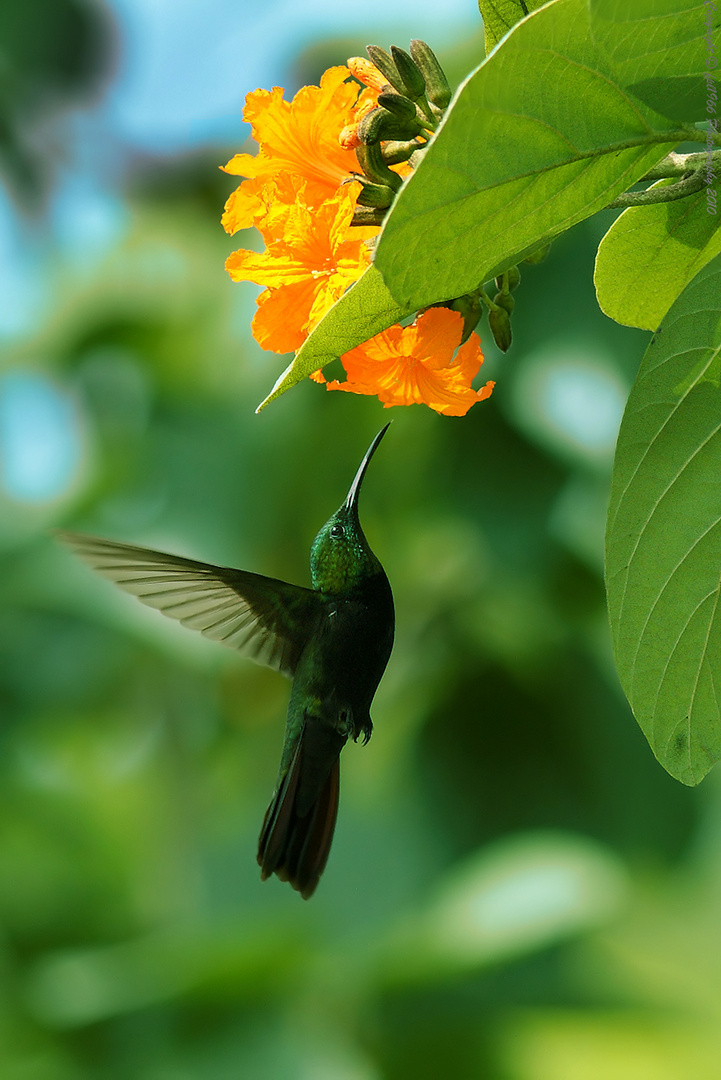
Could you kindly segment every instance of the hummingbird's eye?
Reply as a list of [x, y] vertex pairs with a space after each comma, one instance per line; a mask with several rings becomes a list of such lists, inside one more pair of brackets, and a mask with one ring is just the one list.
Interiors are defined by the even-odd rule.
[[334, 524], [330, 530], [330, 536], [333, 538], [338, 538], [344, 536], [344, 529], [342, 525], [338, 524]]

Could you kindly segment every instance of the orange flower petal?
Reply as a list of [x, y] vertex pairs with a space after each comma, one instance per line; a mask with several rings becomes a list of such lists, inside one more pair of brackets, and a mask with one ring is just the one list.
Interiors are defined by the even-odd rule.
[[261, 170], [263, 164], [258, 155], [238, 153], [223, 166], [219, 168], [231, 175], [239, 175], [248, 178], [254, 178]]
[[249, 179], [239, 186], [227, 199], [221, 221], [222, 226], [228, 234], [233, 235], [239, 230], [252, 227], [263, 215], [265, 211], [265, 204], [260, 195], [263, 185], [263, 180]]
[[267, 178], [284, 171], [295, 173], [320, 183], [329, 195], [351, 172], [358, 170], [354, 151], [342, 149], [338, 141], [339, 132], [353, 120], [353, 110], [358, 97], [358, 86], [346, 81], [350, 73], [345, 66], [328, 69], [321, 78], [319, 87], [311, 86], [301, 88], [290, 103], [283, 101], [283, 88], [276, 87], [271, 91], [257, 90], [247, 95], [244, 117], [252, 126], [253, 136], [260, 145], [260, 154], [249, 160], [249, 155], [237, 155], [224, 166], [225, 171], [251, 178], [263, 176]]
[[253, 321], [253, 333], [262, 347], [282, 352], [298, 348], [309, 332], [343, 293], [359, 277], [370, 262], [370, 254], [362, 239], [346, 239], [355, 205], [354, 185], [343, 186], [313, 211], [303, 203], [304, 182], [286, 187], [288, 192], [298, 191], [298, 199], [291, 204], [282, 204], [276, 211], [282, 221], [283, 240], [269, 240], [265, 251], [260, 253], [242, 249], [232, 253], [226, 261], [226, 269], [234, 281], [250, 280], [267, 288], [258, 299], [258, 311]]
[[405, 404], [424, 404], [444, 415], [465, 415], [472, 405], [490, 395], [494, 384], [490, 381], [478, 392], [469, 385], [483, 362], [478, 336], [473, 334], [454, 356], [463, 332], [463, 320], [460, 314], [444, 308], [432, 308], [421, 314], [413, 325], [405, 328], [395, 326], [341, 357], [348, 378], [343, 384], [335, 380], [327, 384], [328, 389], [365, 394], [376, 394], [386, 407]]
[[254, 338], [263, 349], [279, 353], [293, 352], [300, 348], [307, 335], [306, 328], [308, 312], [314, 297], [313, 281], [306, 278], [292, 283], [281, 289], [265, 290], [257, 299], [257, 310], [251, 325]]

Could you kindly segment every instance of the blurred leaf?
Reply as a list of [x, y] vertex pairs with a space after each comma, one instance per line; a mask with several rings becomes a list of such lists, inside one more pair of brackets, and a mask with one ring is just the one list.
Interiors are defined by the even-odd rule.
[[[594, 278], [600, 308], [611, 318], [625, 325], [655, 330], [676, 298], [701, 268], [721, 251], [721, 231], [717, 217], [708, 212], [706, 194], [705, 188], [698, 193], [671, 203], [629, 208], [620, 215], [601, 242], [597, 254]], [[664, 179], [653, 187], [665, 186], [674, 181]]]
[[425, 910], [404, 921], [380, 951], [383, 982], [394, 984], [430, 981], [532, 952], [592, 927], [602, 925], [614, 916], [625, 897], [628, 885], [622, 866], [612, 853], [585, 837], [571, 834], [538, 831], [516, 834], [481, 849], [451, 869], [441, 881]]
[[517, 1080], [612, 1080], [682, 1080], [692, 1077], [696, 1080], [715, 1080], [718, 1073], [718, 1057], [721, 1050], [721, 1040], [691, 1017], [673, 1017], [644, 1010], [594, 1010], [532, 1009], [512, 1019], [502, 1030], [500, 1056], [505, 1068], [503, 1074]]
[[594, 842], [579, 836], [538, 832], [512, 836], [479, 852], [449, 873], [428, 913], [428, 939], [450, 959], [469, 965], [540, 947], [590, 925], [602, 923], [614, 914], [626, 891], [625, 875], [617, 858]]
[[105, 35], [108, 29], [107, 14], [97, 5], [77, 0], [4, 0], [0, 10], [0, 37], [3, 47], [4, 61], [3, 98], [17, 99], [21, 97], [36, 98], [44, 93], [81, 91], [98, 80], [102, 70], [108, 43]]
[[[586, 947], [596, 961], [602, 957], [601, 968], [610, 963], [617, 971], [630, 996], [638, 1002], [647, 1002], [667, 1013], [677, 1010], [699, 1020], [708, 1019], [717, 1038], [721, 1043], [721, 987], [717, 975], [721, 961], [721, 929], [718, 918], [719, 902], [718, 880], [706, 873], [687, 876], [681, 873], [673, 876], [670, 882], [653, 878], [638, 889], [636, 902], [625, 918], [602, 930]], [[709, 854], [714, 861], [718, 858], [718, 841], [714, 837]]]
[[52, 1026], [63, 1027], [80, 1026], [192, 992], [224, 998], [229, 983], [237, 997], [273, 996], [282, 990], [290, 974], [307, 959], [307, 946], [300, 944], [288, 921], [282, 931], [254, 920], [252, 931], [247, 925], [209, 928], [190, 924], [104, 948], [69, 951], [46, 956], [36, 964], [29, 978], [26, 993], [33, 1012]]
[[619, 676], [637, 719], [660, 763], [685, 784], [697, 784], [721, 755], [721, 696], [716, 661], [721, 643], [720, 595], [721, 537], [718, 485], [721, 472], [721, 427], [719, 423], [719, 393], [721, 386], [721, 257], [717, 257], [689, 285], [671, 309], [646, 352], [628, 402], [618, 440], [608, 519], [606, 576], [611, 627]]
[[526, 352], [515, 369], [509, 403], [518, 426], [531, 438], [554, 453], [577, 465], [582, 463], [605, 473], [610, 467], [618, 431], [629, 387], [616, 374], [612, 357], [595, 347], [575, 341], [569, 334], [565, 339], [556, 339]]
[[556, 0], [522, 22], [463, 85], [447, 117], [413, 177], [404, 186], [383, 228], [375, 262], [398, 304], [415, 308], [475, 290], [480, 284], [604, 206], [633, 183], [679, 141], [679, 132], [665, 129], [659, 117], [638, 106], [622, 83], [614, 82], [608, 60], [592, 41], [586, 0]]
[[[104, 5], [76, 0], [4, 0], [0, 6], [0, 169], [13, 186], [13, 195], [26, 206], [47, 192], [50, 171], [54, 165], [54, 140], [48, 137], [49, 119], [70, 103], [96, 94], [112, 60], [111, 15]], [[40, 131], [33, 128], [42, 125]]]

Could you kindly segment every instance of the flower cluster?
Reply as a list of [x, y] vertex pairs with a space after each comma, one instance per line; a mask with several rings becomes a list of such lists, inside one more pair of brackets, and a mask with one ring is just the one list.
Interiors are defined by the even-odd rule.
[[324, 73], [319, 87], [303, 87], [288, 104], [281, 88], [255, 91], [247, 96], [244, 117], [250, 124], [261, 151], [255, 156], [238, 153], [224, 168], [226, 172], [247, 177], [227, 200], [222, 222], [229, 234], [255, 225], [267, 246], [262, 254], [242, 249], [230, 255], [225, 266], [234, 281], [249, 280], [264, 286], [252, 326], [253, 335], [263, 348], [280, 353], [297, 350], [316, 323], [371, 262], [365, 240], [377, 232], [377, 227], [350, 229], [360, 183], [347, 181], [357, 165], [353, 150], [343, 149], [339, 141], [339, 132], [375, 103], [364, 94], [359, 97], [357, 84], [347, 83], [350, 73], [347, 67], [334, 67]]
[[[233, 281], [250, 280], [262, 286], [251, 332], [263, 348], [281, 353], [297, 350], [328, 310], [370, 265], [370, 245], [393, 195], [411, 169], [413, 154], [423, 148], [442, 113], [431, 94], [417, 93], [415, 105], [389, 83], [388, 72], [365, 58], [352, 58], [346, 66], [333, 67], [324, 73], [318, 86], [303, 87], [290, 103], [283, 100], [283, 89], [257, 90], [247, 95], [244, 115], [260, 148], [257, 155], [237, 154], [223, 167], [226, 172], [245, 178], [226, 202], [222, 223], [229, 234], [255, 226], [266, 244], [264, 252], [240, 249], [229, 256], [225, 265]], [[394, 326], [341, 357], [348, 380], [327, 382], [320, 371], [313, 376], [329, 389], [376, 395], [387, 406], [422, 402], [444, 415], [464, 415], [473, 403], [490, 395], [493, 382], [476, 392], [470, 386], [483, 360], [478, 335], [465, 333], [463, 316], [446, 308], [433, 308], [420, 315], [412, 327]], [[371, 57], [385, 67], [386, 52], [372, 47]]]

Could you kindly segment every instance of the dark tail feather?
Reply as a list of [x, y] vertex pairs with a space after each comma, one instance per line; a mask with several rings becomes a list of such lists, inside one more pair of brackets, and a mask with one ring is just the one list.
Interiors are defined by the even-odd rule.
[[263, 881], [274, 873], [283, 881], [288, 881], [306, 900], [313, 894], [327, 862], [334, 833], [339, 801], [339, 754], [346, 740], [333, 732], [330, 747], [326, 738], [322, 739], [324, 750], [331, 749], [332, 761], [325, 769], [319, 786], [312, 781], [317, 777], [317, 743], [306, 726], [303, 730], [289, 768], [266, 813], [259, 841], [258, 860]]

